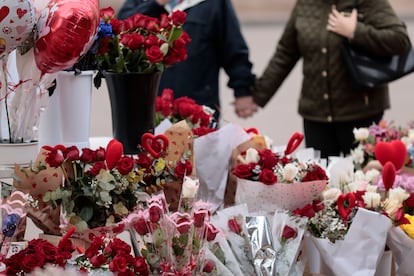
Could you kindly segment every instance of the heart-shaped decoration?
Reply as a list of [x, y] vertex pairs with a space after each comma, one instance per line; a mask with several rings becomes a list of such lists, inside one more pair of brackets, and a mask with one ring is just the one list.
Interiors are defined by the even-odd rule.
[[108, 144], [106, 148], [105, 154], [105, 158], [106, 164], [109, 170], [110, 170], [115, 167], [115, 166], [118, 161], [122, 156], [123, 152], [123, 144], [117, 140], [116, 139], [112, 139]]
[[257, 128], [251, 127], [253, 128], [244, 128], [244, 131], [248, 134], [252, 134], [259, 135], [259, 130], [258, 132]]
[[27, 30], [27, 26], [23, 25], [21, 26], [16, 26], [16, 30], [19, 35], [23, 33]]
[[355, 206], [355, 203], [356, 197], [354, 193], [350, 192], [351, 193], [343, 194], [339, 195], [337, 200], [338, 212], [341, 217], [344, 221], [347, 221], [352, 211]]
[[288, 155], [295, 151], [299, 146], [302, 142], [304, 138], [304, 135], [301, 133], [296, 132], [291, 136], [290, 140], [289, 140], [284, 153], [286, 155]]
[[382, 172], [382, 176], [383, 184], [386, 190], [387, 191], [393, 187], [395, 181], [396, 175], [396, 170], [394, 165], [392, 162], [388, 161], [383, 167]]
[[384, 166], [388, 161], [392, 162], [396, 170], [397, 171], [401, 169], [405, 163], [407, 155], [407, 149], [405, 144], [400, 140], [394, 140], [390, 142], [379, 142], [375, 145], [374, 152], [375, 158]]
[[18, 8], [16, 12], [16, 15], [17, 13], [19, 19], [20, 19], [29, 11], [25, 9]]
[[5, 6], [4, 6], [0, 9], [0, 22], [5, 18], [6, 18], [9, 13], [9, 7]]
[[163, 134], [154, 135], [151, 133], [145, 133], [142, 135], [141, 142], [141, 146], [149, 153], [155, 158], [159, 158], [163, 152], [167, 150], [169, 143], [168, 137]]

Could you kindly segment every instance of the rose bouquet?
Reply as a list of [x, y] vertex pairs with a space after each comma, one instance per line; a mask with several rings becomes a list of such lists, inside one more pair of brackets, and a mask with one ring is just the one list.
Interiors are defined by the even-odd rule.
[[158, 126], [162, 121], [167, 120], [174, 124], [182, 120], [186, 120], [193, 132], [195, 136], [201, 136], [216, 130], [214, 126], [214, 111], [210, 108], [206, 106], [196, 104], [194, 100], [187, 97], [174, 98], [173, 90], [169, 89], [163, 89], [161, 96], [157, 96], [155, 110], [156, 111], [155, 118], [155, 125]]
[[[181, 11], [175, 11], [170, 15], [163, 14], [160, 20], [152, 17], [141, 14], [136, 14], [124, 20], [119, 20], [115, 18], [115, 11], [111, 6], [100, 10], [101, 19], [101, 23], [98, 35], [99, 42], [99, 46], [96, 57], [100, 71], [107, 71], [120, 73], [125, 72], [140, 72], [147, 73], [161, 71], [177, 62], [185, 60], [187, 56], [187, 51], [186, 46], [190, 41], [188, 34], [184, 32], [182, 26], [186, 20], [186, 13]], [[99, 87], [101, 75], [99, 72], [96, 79], [95, 86]]]
[[[66, 147], [59, 145], [54, 147], [44, 146], [48, 152], [45, 161], [49, 166], [62, 169], [64, 180], [61, 186], [54, 190], [46, 192], [42, 200], [56, 207], [62, 207], [61, 214], [64, 224], [76, 226], [78, 232], [84, 233], [85, 238], [90, 237], [86, 234], [90, 229], [97, 230], [101, 227], [112, 227], [112, 230], [121, 232], [122, 228], [114, 227], [135, 208], [137, 203], [137, 191], [150, 193], [164, 188], [164, 184], [168, 181], [182, 179], [185, 175], [180, 173], [179, 166], [188, 167], [184, 156], [183, 162], [169, 163], [164, 158], [166, 145], [156, 144], [157, 140], [153, 140], [152, 147], [147, 147], [150, 151], [143, 151], [136, 156], [123, 155], [123, 147], [121, 143], [113, 139], [108, 144], [106, 149], [102, 148], [95, 150], [84, 148], [81, 153], [77, 147]], [[160, 152], [154, 152], [159, 147]], [[167, 143], [168, 139], [162, 140]]]
[[[205, 248], [208, 241], [215, 239], [218, 231], [209, 221], [210, 217], [209, 204], [184, 200], [180, 200], [180, 207], [178, 212], [168, 212], [167, 205], [163, 191], [146, 198], [143, 205], [135, 212], [128, 217], [129, 224], [132, 231], [136, 254], [139, 254], [145, 258], [149, 265], [151, 273], [190, 275], [198, 275], [206, 270], [211, 273], [214, 269], [211, 265], [205, 258]], [[191, 198], [195, 198], [196, 193], [188, 193], [183, 187], [182, 197]]]
[[[258, 150], [253, 148], [250, 148], [239, 156], [239, 163], [233, 169], [233, 173], [237, 178], [236, 203], [247, 203], [250, 212], [263, 211], [273, 212], [277, 209], [294, 209], [312, 201], [313, 199], [317, 198], [326, 186], [328, 178], [324, 169], [314, 162], [300, 162], [295, 158], [290, 155], [299, 145], [303, 139], [303, 134], [295, 133], [290, 140], [286, 149], [282, 154], [276, 153], [269, 149]], [[255, 199], [261, 198], [260, 203]], [[264, 207], [262, 203], [266, 203]]]

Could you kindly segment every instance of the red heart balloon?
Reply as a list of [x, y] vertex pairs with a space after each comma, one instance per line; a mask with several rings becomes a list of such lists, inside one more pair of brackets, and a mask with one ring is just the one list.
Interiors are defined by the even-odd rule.
[[141, 146], [149, 153], [155, 158], [159, 158], [163, 152], [167, 150], [169, 142], [168, 137], [163, 134], [154, 135], [151, 133], [145, 133], [142, 135], [141, 142]]
[[345, 221], [349, 219], [349, 215], [350, 215], [352, 211], [355, 206], [355, 201], [356, 197], [354, 193], [350, 192], [352, 193], [343, 194], [339, 195], [337, 200], [338, 212], [343, 220]]
[[394, 166], [397, 171], [401, 169], [405, 162], [407, 155], [407, 149], [405, 144], [400, 140], [394, 140], [390, 142], [379, 142], [375, 145], [374, 152], [375, 158], [384, 166], [388, 161], [392, 162]]
[[110, 170], [115, 167], [115, 166], [118, 161], [122, 156], [123, 152], [123, 144], [115, 139], [112, 139], [108, 144], [105, 153], [105, 158], [106, 164], [109, 170]]

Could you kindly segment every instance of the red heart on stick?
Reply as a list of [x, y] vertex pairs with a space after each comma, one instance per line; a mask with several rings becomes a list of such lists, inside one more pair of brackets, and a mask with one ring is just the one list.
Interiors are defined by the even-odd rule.
[[288, 142], [287, 146], [284, 153], [286, 155], [288, 155], [297, 149], [303, 140], [304, 139], [304, 135], [301, 133], [295, 132], [291, 137], [289, 141]]
[[341, 217], [344, 221], [347, 221], [349, 219], [349, 215], [350, 215], [352, 211], [355, 206], [355, 203], [356, 197], [354, 193], [351, 192], [344, 195], [344, 194], [339, 195], [337, 200], [338, 212]]
[[151, 133], [145, 133], [142, 135], [141, 142], [141, 146], [149, 153], [155, 158], [159, 158], [163, 152], [167, 150], [169, 143], [168, 137], [163, 134], [154, 135]]
[[244, 128], [245, 132], [249, 134], [252, 134], [259, 135], [259, 130], [258, 132], [257, 128], [251, 127], [253, 128]]
[[396, 169], [392, 162], [388, 161], [383, 167], [382, 172], [382, 178], [384, 186], [387, 191], [391, 188], [393, 187], [395, 181], [396, 173]]
[[396, 170], [397, 171], [401, 169], [405, 163], [407, 155], [407, 149], [405, 144], [400, 140], [394, 140], [390, 142], [378, 142], [374, 149], [374, 153], [375, 157], [381, 164], [383, 167], [389, 160], [393, 164]]
[[118, 161], [122, 156], [123, 152], [123, 144], [117, 140], [115, 139], [111, 139], [107, 145], [105, 155], [105, 159], [108, 169], [110, 170], [115, 167], [115, 166]]

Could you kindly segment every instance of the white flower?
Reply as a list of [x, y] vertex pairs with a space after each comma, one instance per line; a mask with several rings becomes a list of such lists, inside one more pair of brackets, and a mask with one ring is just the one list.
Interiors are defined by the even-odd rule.
[[411, 142], [414, 142], [414, 129], [410, 129], [408, 132], [408, 137]]
[[376, 169], [372, 169], [368, 170], [365, 174], [365, 180], [370, 183], [374, 183], [380, 175], [380, 171]]
[[246, 154], [245, 158], [244, 163], [257, 163], [260, 159], [260, 157], [257, 150], [253, 148], [249, 148], [246, 152]]
[[293, 181], [296, 176], [298, 172], [298, 167], [291, 163], [289, 163], [284, 166], [283, 175], [283, 179], [289, 182], [289, 181]]
[[96, 179], [100, 182], [105, 183], [114, 182], [115, 180], [114, 176], [109, 172], [106, 170], [101, 169], [99, 173], [96, 177]]
[[398, 187], [389, 190], [389, 194], [388, 197], [390, 201], [395, 201], [399, 203], [400, 204], [402, 204], [404, 200], [405, 200], [411, 195], [403, 189], [404, 188]]
[[364, 172], [361, 170], [357, 170], [354, 174], [354, 180], [357, 181], [362, 181], [366, 179]]
[[184, 198], [195, 198], [199, 187], [199, 181], [198, 179], [194, 179], [186, 176], [184, 179], [182, 186], [181, 196]]
[[369, 132], [368, 128], [354, 128], [353, 131], [354, 136], [357, 141], [362, 141], [366, 140], [369, 136]]
[[366, 191], [371, 193], [375, 193], [377, 192], [377, 188], [379, 188], [375, 185], [367, 185], [366, 187]]
[[267, 149], [271, 149], [273, 145], [273, 141], [270, 137], [266, 136], [264, 136], [266, 147]]
[[365, 203], [367, 208], [374, 208], [378, 207], [381, 201], [381, 197], [379, 193], [371, 192], [366, 192], [362, 197]]
[[363, 180], [359, 180], [350, 183], [346, 185], [347, 190], [350, 192], [362, 191], [366, 190], [366, 186], [369, 184], [365, 181]]
[[342, 194], [341, 190], [337, 188], [329, 188], [329, 189], [324, 191], [322, 194], [324, 201], [336, 201], [339, 196], [340, 195]]
[[353, 161], [357, 164], [362, 164], [364, 161], [364, 151], [361, 145], [359, 145], [359, 146], [352, 150], [351, 151], [351, 156]]

